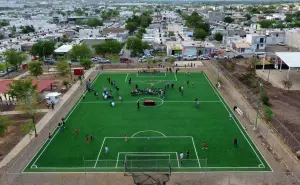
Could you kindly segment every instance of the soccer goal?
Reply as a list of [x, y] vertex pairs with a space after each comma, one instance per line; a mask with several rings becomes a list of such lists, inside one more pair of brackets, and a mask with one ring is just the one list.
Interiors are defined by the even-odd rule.
[[144, 153], [140, 154], [136, 153], [135, 154], [131, 153], [129, 153], [125, 155], [124, 168], [124, 173], [127, 175], [135, 174], [140, 173], [157, 173], [171, 175], [170, 154], [153, 154], [149, 153], [149, 154]]

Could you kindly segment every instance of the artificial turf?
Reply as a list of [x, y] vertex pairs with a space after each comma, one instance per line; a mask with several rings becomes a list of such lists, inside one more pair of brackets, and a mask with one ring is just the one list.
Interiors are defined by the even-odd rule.
[[[126, 154], [142, 154], [135, 159], [144, 161], [145, 167], [161, 167], [165, 164], [156, 160], [155, 155], [162, 154], [162, 158], [170, 157], [170, 163], [173, 171], [271, 171], [271, 169], [240, 124], [235, 116], [230, 121], [228, 110], [234, 115], [224, 100], [217, 92], [205, 74], [199, 73], [193, 73], [189, 75], [182, 73], [137, 74], [133, 73], [106, 73], [98, 75], [92, 86], [100, 95], [98, 99], [93, 92], [87, 92], [78, 102], [66, 117], [66, 128], [62, 131], [59, 127], [53, 134], [52, 139], [48, 140], [24, 170], [26, 172], [44, 172], [51, 171], [64, 172], [81, 171], [106, 172], [123, 171]], [[158, 95], [144, 95], [132, 96], [131, 92], [137, 84], [140, 89], [149, 88], [153, 85], [157, 88], [163, 88], [167, 82], [174, 83], [174, 88], [167, 88], [166, 97], [163, 101]], [[108, 99], [103, 99], [102, 94], [104, 86], [110, 88], [114, 95], [115, 107], [110, 107]], [[107, 82], [108, 76], [120, 88], [119, 93], [124, 101], [119, 103], [116, 89]], [[190, 153], [189, 161], [184, 157], [183, 163], [179, 164], [177, 159], [181, 151], [185, 154], [188, 149]], [[143, 100], [156, 100], [157, 106], [153, 107], [143, 107]], [[94, 134], [93, 141], [86, 143], [86, 136], [92, 133]], [[238, 138], [238, 148], [234, 148], [233, 143], [234, 136]], [[197, 97], [200, 101], [200, 108], [197, 109], [194, 101]], [[208, 149], [203, 151], [202, 147], [203, 143], [207, 143]], [[179, 91], [180, 86], [184, 87], [183, 97]], [[140, 100], [140, 110], [137, 109], [137, 100]], [[148, 164], [146, 159], [156, 161]], [[105, 146], [109, 147], [109, 152], [105, 152]], [[80, 134], [74, 134], [77, 127]], [[186, 81], [190, 81], [189, 88]], [[125, 135], [129, 137], [125, 142]], [[140, 167], [144, 162], [139, 162]], [[144, 157], [143, 154], [150, 154]], [[132, 83], [128, 83], [130, 78]]]

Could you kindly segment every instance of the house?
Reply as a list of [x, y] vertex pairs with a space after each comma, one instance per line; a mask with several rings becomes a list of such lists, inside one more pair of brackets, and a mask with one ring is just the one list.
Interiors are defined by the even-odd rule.
[[224, 17], [224, 13], [220, 11], [208, 11], [208, 19], [210, 22], [215, 21], [223, 21], [225, 16]]
[[246, 42], [248, 42], [251, 46], [252, 50], [255, 52], [260, 51], [264, 51], [266, 46], [266, 37], [265, 35], [255, 34], [247, 34], [246, 37]]
[[196, 41], [170, 41], [166, 43], [167, 49], [167, 55], [173, 55], [177, 54], [188, 55], [193, 55], [206, 54], [213, 53], [215, 49], [215, 47], [212, 43], [208, 42]]
[[285, 31], [281, 30], [267, 30], [266, 33], [266, 44], [274, 45], [279, 43], [283, 43], [285, 38]]
[[63, 45], [55, 50], [54, 51], [54, 56], [55, 58], [60, 57], [65, 57], [65, 58], [69, 56], [67, 55], [71, 52], [72, 48], [72, 45]]
[[240, 54], [254, 53], [254, 52], [250, 44], [246, 42], [232, 42], [231, 47], [233, 50]]
[[128, 31], [124, 29], [126, 28], [114, 28], [110, 27], [112, 28], [103, 28], [102, 33], [104, 35], [106, 35], [110, 33], [116, 34], [121, 33], [128, 32]]
[[284, 42], [286, 45], [294, 47], [300, 49], [300, 30], [298, 27], [297, 29], [285, 30], [285, 37]]

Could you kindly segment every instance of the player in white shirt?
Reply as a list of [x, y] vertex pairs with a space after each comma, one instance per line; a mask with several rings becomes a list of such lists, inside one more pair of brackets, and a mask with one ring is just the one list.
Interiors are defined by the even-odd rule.
[[105, 147], [105, 153], [108, 153], [109, 151], [109, 149], [107, 145]]
[[180, 160], [180, 163], [182, 163], [184, 155], [181, 151], [179, 156], [180, 156], [179, 162]]
[[233, 119], [232, 118], [232, 114], [230, 112], [229, 116], [229, 120]]

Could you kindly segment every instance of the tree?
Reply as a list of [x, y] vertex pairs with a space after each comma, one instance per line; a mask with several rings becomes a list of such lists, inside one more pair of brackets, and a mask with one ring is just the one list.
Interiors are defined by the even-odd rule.
[[91, 55], [91, 50], [86, 43], [85, 43], [80, 44], [82, 45], [78, 44], [73, 45], [70, 55], [72, 59], [80, 59], [89, 58]]
[[130, 34], [134, 32], [136, 29], [137, 31], [138, 25], [136, 22], [128, 22], [127, 24], [126, 22], [125, 29], [129, 31]]
[[39, 107], [38, 106], [39, 98], [38, 100], [38, 95], [35, 90], [31, 89], [31, 90], [27, 92], [25, 96], [24, 96], [20, 99], [19, 100], [19, 104], [17, 108], [18, 110], [22, 111], [29, 116], [30, 119], [32, 119], [32, 123], [34, 126], [35, 135], [37, 136], [37, 133], [35, 127], [36, 122], [35, 121], [35, 116]]
[[266, 106], [264, 106], [264, 114], [265, 118], [267, 121], [271, 121], [273, 117], [273, 112], [270, 107]]
[[122, 46], [120, 42], [116, 40], [106, 40], [102, 42], [93, 46], [94, 49], [96, 54], [101, 55], [103, 55], [104, 59], [106, 54], [119, 54], [122, 48]]
[[13, 80], [13, 82], [8, 85], [9, 89], [6, 93], [13, 97], [16, 97], [18, 100], [24, 97], [29, 93], [27, 92], [36, 91], [37, 89], [37, 84], [33, 85], [31, 79], [28, 79], [24, 80]]
[[10, 24], [7, 22], [0, 22], [0, 27], [8, 26]]
[[169, 59], [170, 63], [173, 64], [175, 63], [175, 57], [173, 56], [172, 55]]
[[175, 36], [174, 32], [170, 31], [169, 30], [168, 35], [169, 37], [174, 36]]
[[103, 22], [98, 19], [90, 19], [87, 21], [87, 25], [90, 27], [92, 27], [103, 26]]
[[92, 62], [93, 61], [89, 58], [85, 58], [80, 60], [80, 64], [86, 69], [87, 69], [91, 68]]
[[146, 49], [150, 49], [150, 45], [146, 42], [143, 41], [139, 38], [129, 38], [127, 41], [127, 49], [128, 49], [135, 55], [143, 53], [144, 50]]
[[38, 76], [43, 74], [43, 67], [42, 69], [43, 64], [39, 61], [32, 61], [28, 64], [28, 68], [29, 70], [31, 75], [36, 76], [34, 77], [38, 78]]
[[23, 34], [27, 34], [33, 32], [35, 32], [35, 28], [31, 25], [32, 26], [25, 25], [27, 26], [20, 26], [20, 30], [21, 29]]
[[3, 136], [9, 126], [10, 125], [12, 124], [11, 119], [10, 121], [7, 117], [0, 115], [0, 136]]
[[215, 35], [215, 39], [220, 42], [221, 41], [223, 40], [223, 35], [219, 32], [218, 31]]
[[25, 134], [29, 133], [30, 138], [31, 138], [32, 133], [35, 129], [35, 125], [31, 119], [28, 123], [21, 124], [21, 125], [20, 129], [23, 134]]
[[61, 76], [66, 76], [71, 73], [71, 72], [68, 62], [65, 60], [58, 60], [60, 61], [56, 62], [56, 69]]
[[245, 14], [245, 17], [248, 19], [246, 20], [250, 20], [252, 18], [250, 14]]
[[257, 22], [260, 24], [261, 28], [271, 28], [272, 26], [275, 22], [274, 20], [264, 20]]
[[224, 22], [228, 23], [232, 23], [234, 21], [230, 16], [229, 18], [228, 16], [224, 18]]
[[4, 55], [7, 63], [11, 64], [17, 71], [19, 67], [25, 60], [26, 62], [27, 56], [21, 52], [19, 52], [13, 49], [11, 49], [4, 52]]
[[205, 40], [206, 36], [207, 38], [207, 33], [202, 29], [201, 28], [197, 28], [194, 33], [194, 38], [196, 39]]
[[287, 79], [282, 80], [282, 83], [284, 87], [284, 89], [286, 89], [290, 90], [293, 85], [292, 81], [291, 80], [286, 78]]
[[37, 43], [32, 46], [31, 51], [30, 50], [31, 55], [35, 56], [39, 56], [41, 58], [46, 57], [53, 54], [53, 53], [55, 49], [55, 42], [53, 41], [41, 41]]

